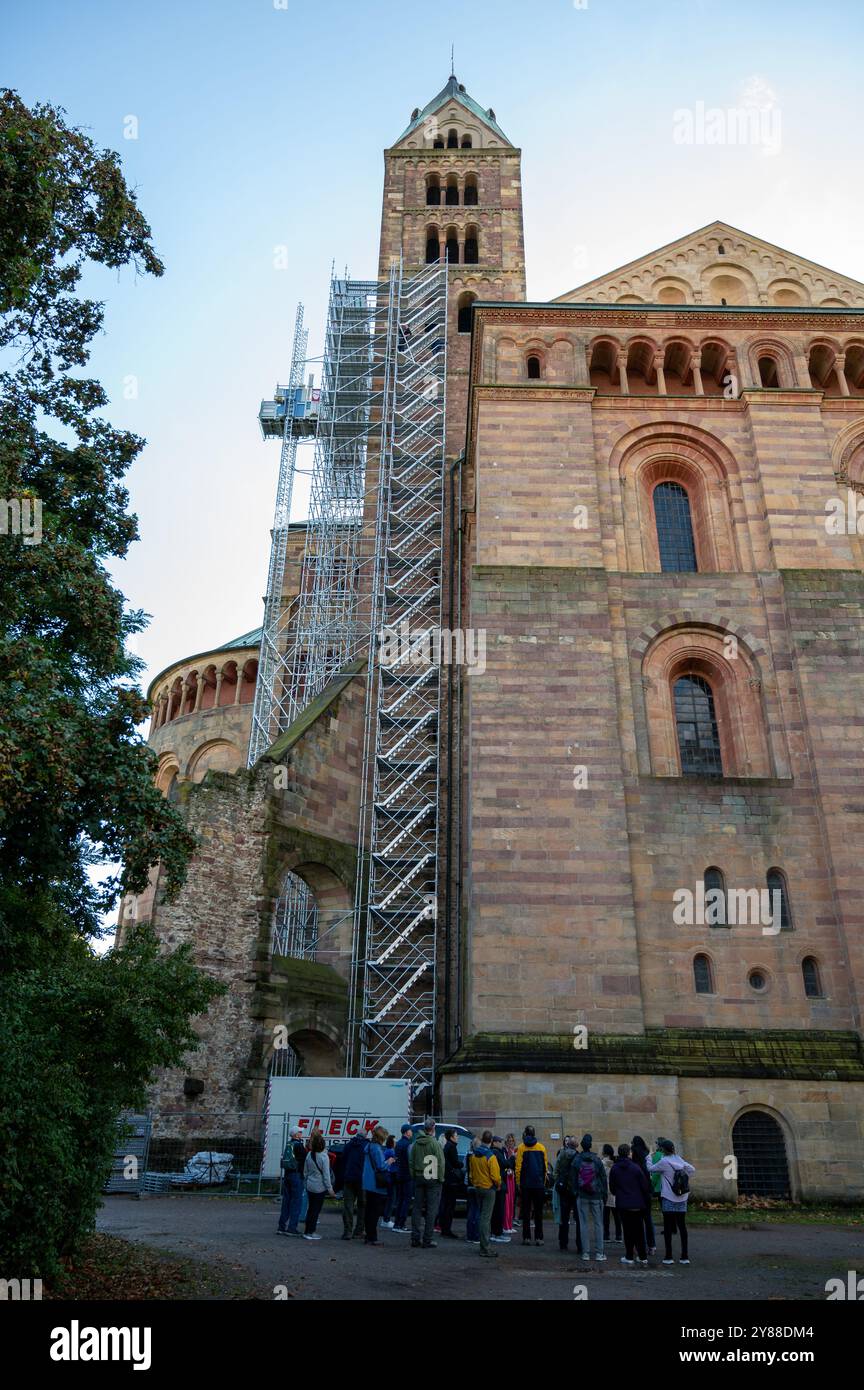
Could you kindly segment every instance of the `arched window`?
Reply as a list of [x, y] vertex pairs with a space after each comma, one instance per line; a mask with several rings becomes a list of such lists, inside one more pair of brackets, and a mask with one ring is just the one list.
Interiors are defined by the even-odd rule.
[[479, 260], [479, 247], [477, 227], [469, 227], [466, 232], [465, 247], [465, 264], [477, 264]]
[[737, 1184], [739, 1196], [749, 1195], [762, 1197], [783, 1198], [791, 1196], [785, 1141], [781, 1127], [772, 1116], [760, 1111], [749, 1111], [739, 1117], [732, 1129], [732, 1147], [737, 1163]]
[[682, 775], [717, 776], [723, 775], [719, 735], [712, 689], [707, 680], [695, 673], [679, 677], [674, 683], [674, 700], [675, 718]]
[[458, 183], [455, 176], [450, 176], [447, 181], [445, 196], [445, 202], [447, 206], [459, 206], [459, 192]]
[[784, 873], [776, 868], [771, 868], [766, 875], [766, 883], [770, 896], [770, 905], [773, 918], [775, 902], [779, 908], [780, 930], [793, 930], [793, 925], [789, 908], [787, 883]]
[[468, 175], [465, 180], [464, 195], [464, 206], [476, 206], [478, 203], [478, 186], [476, 176], [472, 175]]
[[450, 229], [446, 240], [445, 251], [445, 258], [448, 263], [456, 264], [459, 260], [459, 248], [458, 239], [454, 229]]
[[704, 954], [697, 954], [693, 961], [694, 983], [696, 992], [700, 994], [713, 994], [714, 990], [712, 964], [709, 957]]
[[440, 249], [438, 229], [430, 226], [427, 230], [426, 250], [425, 257], [427, 264], [436, 263], [440, 258]]
[[676, 572], [695, 572], [698, 568], [697, 564], [689, 495], [686, 489], [679, 483], [672, 481], [665, 481], [657, 484], [653, 492], [653, 500], [661, 567], [661, 571]]
[[760, 379], [760, 383], [763, 388], [775, 389], [779, 387], [779, 379], [777, 363], [773, 357], [765, 355], [758, 358], [758, 370]]
[[459, 143], [457, 131], [454, 128], [448, 131], [447, 144], [447, 148], [451, 148], [454, 149], [459, 147]]
[[435, 206], [440, 205], [441, 199], [441, 195], [440, 180], [438, 174], [433, 174], [428, 177], [426, 187], [426, 204], [429, 206]]
[[724, 244], [720, 243], [718, 246], [718, 255], [725, 255], [726, 253]]
[[527, 358], [526, 368], [527, 366], [527, 375], [529, 379], [540, 379], [542, 375], [541, 362], [539, 357], [532, 355]]
[[459, 297], [458, 304], [458, 311], [457, 332], [468, 334], [471, 330], [471, 308], [476, 296], [470, 293], [464, 293]]
[[802, 962], [802, 971], [805, 993], [808, 998], [818, 998], [823, 996], [820, 974], [817, 960], [811, 956], [807, 956]]
[[433, 149], [445, 149], [445, 143], [442, 137], [436, 137], [433, 143]]
[[711, 927], [723, 927], [728, 926], [725, 878], [721, 870], [716, 867], [710, 867], [705, 870], [704, 877], [705, 905], [705, 920], [707, 925]]
[[472, 136], [467, 134], [462, 136], [461, 143], [461, 148], [466, 149], [472, 148]]

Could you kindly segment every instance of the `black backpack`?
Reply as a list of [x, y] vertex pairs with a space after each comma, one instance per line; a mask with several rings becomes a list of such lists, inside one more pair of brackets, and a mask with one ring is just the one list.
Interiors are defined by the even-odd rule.
[[673, 1193], [676, 1197], [681, 1197], [689, 1193], [689, 1176], [685, 1170], [676, 1168], [674, 1172], [670, 1185]]

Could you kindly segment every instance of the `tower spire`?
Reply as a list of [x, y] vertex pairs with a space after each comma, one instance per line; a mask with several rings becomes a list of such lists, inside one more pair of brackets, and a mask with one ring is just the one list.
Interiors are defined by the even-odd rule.
[[451, 78], [455, 77], [455, 68], [454, 57], [455, 45], [451, 43], [451, 69], [450, 76]]

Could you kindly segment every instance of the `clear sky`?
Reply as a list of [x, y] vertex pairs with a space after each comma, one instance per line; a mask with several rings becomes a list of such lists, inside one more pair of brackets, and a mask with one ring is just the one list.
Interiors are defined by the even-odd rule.
[[[25, 100], [58, 103], [102, 145], [119, 149], [167, 269], [161, 281], [100, 273], [91, 288], [107, 301], [106, 332], [96, 343], [91, 367], [111, 395], [110, 418], [149, 440], [129, 479], [142, 537], [115, 575], [126, 596], [154, 619], [137, 644], [151, 676], [173, 660], [223, 642], [260, 623], [279, 449], [259, 440], [257, 405], [287, 373], [296, 300], [306, 302], [311, 351], [319, 352], [331, 261], [362, 278], [375, 275], [384, 150], [446, 82], [452, 41], [458, 78], [522, 149], [529, 298], [550, 298], [717, 218], [864, 281], [861, 148], [863, 3], [859, 0], [652, 0], [471, 0], [381, 0], [3, 0], [0, 82], [17, 88]], [[680, 145], [673, 136], [676, 110], [738, 106], [755, 92], [768, 94], [783, 122], [779, 150], [737, 145]], [[123, 398], [129, 377], [137, 378], [137, 399]]]

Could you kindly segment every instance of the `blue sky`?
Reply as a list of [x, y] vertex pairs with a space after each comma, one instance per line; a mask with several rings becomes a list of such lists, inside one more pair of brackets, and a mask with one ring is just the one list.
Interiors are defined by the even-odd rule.
[[[279, 446], [260, 442], [256, 418], [259, 400], [287, 373], [296, 300], [305, 301], [311, 351], [319, 352], [331, 261], [363, 278], [375, 274], [384, 148], [446, 82], [452, 41], [459, 79], [522, 149], [529, 298], [550, 298], [718, 217], [864, 281], [860, 140], [864, 102], [859, 70], [864, 13], [860, 0], [837, 0], [825, 10], [801, 0], [659, 0], [589, 0], [585, 9], [568, 0], [372, 3], [283, 0], [5, 0], [0, 82], [17, 88], [25, 100], [58, 103], [101, 144], [119, 149], [167, 269], [160, 282], [100, 272], [89, 287], [107, 302], [106, 331], [96, 344], [91, 367], [111, 395], [110, 418], [149, 440], [128, 480], [142, 538], [115, 573], [123, 592], [154, 619], [137, 644], [151, 675], [173, 660], [224, 641], [260, 623]], [[782, 145], [774, 156], [743, 146], [681, 146], [672, 137], [676, 109], [737, 106], [756, 81], [782, 113]], [[273, 248], [287, 247], [287, 269], [276, 269]], [[137, 399], [123, 399], [128, 377], [137, 378]], [[130, 115], [138, 120], [138, 139], [124, 139]]]

